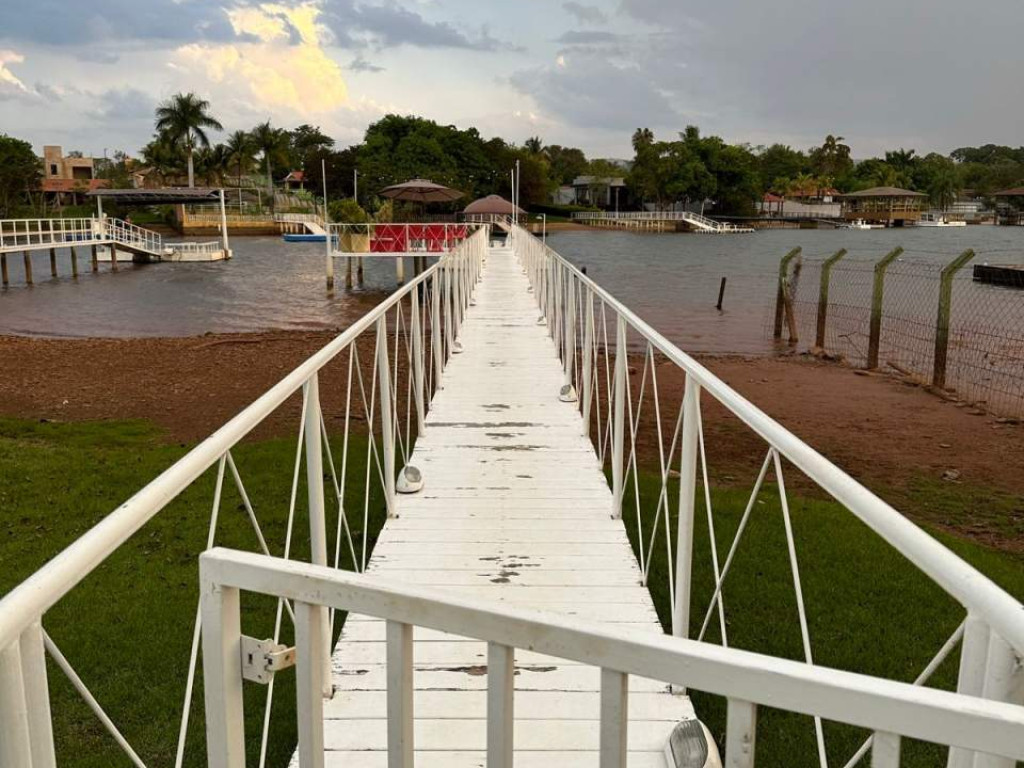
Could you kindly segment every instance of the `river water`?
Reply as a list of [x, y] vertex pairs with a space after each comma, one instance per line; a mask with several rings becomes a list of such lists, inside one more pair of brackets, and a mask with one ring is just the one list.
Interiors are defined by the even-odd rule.
[[[90, 273], [88, 257], [80, 258], [80, 277], [72, 279], [68, 252], [58, 252], [58, 279], [50, 278], [47, 253], [34, 254], [35, 285], [25, 287], [20, 255], [9, 255], [11, 286], [0, 291], [0, 333], [52, 336], [176, 336], [275, 329], [321, 329], [344, 325], [351, 317], [355, 300], [361, 304], [394, 288], [394, 262], [390, 259], [366, 259], [366, 287], [356, 298], [341, 289], [328, 296], [323, 287], [323, 244], [281, 242], [279, 238], [236, 238], [231, 241], [236, 255], [230, 262], [123, 265], [116, 274], [104, 263], [97, 274]], [[656, 234], [603, 231], [552, 232], [549, 243], [685, 350], [758, 354], [772, 349], [763, 329], [774, 302], [778, 261], [791, 247], [800, 246], [809, 262], [846, 247], [849, 261], [877, 259], [899, 244], [906, 249], [904, 260], [946, 263], [967, 247], [978, 252], [975, 262], [1024, 263], [1024, 229], [981, 226], [960, 229], [824, 230], [769, 230], [750, 235], [703, 236], [673, 233]], [[714, 309], [722, 277], [728, 278], [722, 312]], [[1005, 295], [1005, 289], [987, 288], [994, 296]]]

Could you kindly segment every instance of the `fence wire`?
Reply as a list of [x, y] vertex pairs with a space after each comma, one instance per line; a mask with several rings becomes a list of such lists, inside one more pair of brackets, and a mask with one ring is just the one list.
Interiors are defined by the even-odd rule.
[[[1024, 418], [1024, 289], [975, 282], [973, 264], [1004, 263], [1011, 259], [1004, 253], [980, 253], [952, 278], [952, 284], [944, 390], [1001, 416]], [[823, 269], [828, 255], [805, 255], [789, 269], [789, 288], [798, 334], [798, 350], [817, 348], [858, 368], [868, 364], [875, 268], [884, 253], [857, 250], [832, 265], [828, 281], [823, 339], [819, 336]], [[943, 270], [958, 254], [917, 251], [899, 256], [885, 271], [878, 350], [878, 365], [930, 384], [936, 383], [935, 358]], [[767, 331], [770, 336], [774, 326], [774, 314], [769, 318]], [[783, 340], [789, 335], [784, 323]]]

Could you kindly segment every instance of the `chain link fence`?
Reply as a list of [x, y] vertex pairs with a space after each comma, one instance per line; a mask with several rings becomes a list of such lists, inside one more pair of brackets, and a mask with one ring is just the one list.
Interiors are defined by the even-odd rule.
[[790, 252], [780, 265], [779, 288], [775, 310], [768, 322], [767, 333], [781, 343], [792, 342], [801, 350], [817, 348], [856, 367], [891, 369], [938, 388], [999, 415], [1018, 418], [1024, 417], [1024, 289], [974, 281], [972, 266], [976, 264], [1024, 262], [1023, 258], [1003, 252], [958, 254], [896, 249], [888, 254], [860, 249], [824, 255]]

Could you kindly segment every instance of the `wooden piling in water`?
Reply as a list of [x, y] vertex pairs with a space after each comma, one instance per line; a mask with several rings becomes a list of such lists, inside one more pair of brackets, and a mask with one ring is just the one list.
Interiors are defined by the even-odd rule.
[[721, 312], [722, 308], [725, 290], [726, 289], [727, 277], [723, 277], [721, 280], [717, 303], [716, 308]]
[[773, 333], [773, 338], [777, 339], [781, 339], [784, 319], [786, 299], [786, 287], [789, 263], [795, 258], [800, 255], [802, 249], [798, 247], [788, 252], [782, 259], [780, 263], [775, 313]]
[[0, 254], [0, 279], [2, 279], [2, 285], [6, 288], [9, 284], [9, 276], [7, 260], [7, 254]]
[[73, 278], [78, 276], [78, 269], [77, 250], [73, 245], [70, 249], [70, 254], [72, 273]]
[[30, 251], [25, 250], [23, 255], [24, 265], [26, 284], [32, 285], [33, 283], [32, 264]]
[[357, 284], [361, 287], [364, 283], [364, 257], [358, 257], [357, 268], [357, 274], [356, 276], [357, 280]]
[[56, 260], [56, 249], [54, 248], [49, 249], [50, 266], [51, 276], [55, 278], [58, 276]]
[[113, 241], [110, 243], [111, 253], [111, 263], [112, 271], [118, 271], [117, 252], [116, 245]]
[[96, 245], [91, 245], [91, 267], [93, 272], [98, 272], [98, 251]]
[[398, 284], [400, 285], [404, 284], [404, 259], [401, 255], [396, 258], [396, 279]]

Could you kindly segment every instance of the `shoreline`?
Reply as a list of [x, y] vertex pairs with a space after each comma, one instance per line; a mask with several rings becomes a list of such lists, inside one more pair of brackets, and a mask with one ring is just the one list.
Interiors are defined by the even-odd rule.
[[[913, 518], [1007, 551], [1024, 552], [1024, 538], [1018, 530], [1024, 517], [1024, 427], [937, 397], [922, 388], [885, 374], [873, 374], [805, 356], [695, 355], [696, 359], [757, 406], [861, 482]], [[61, 422], [144, 419], [162, 429], [166, 440], [184, 445], [203, 440], [335, 336], [338, 330], [279, 331], [136, 338], [46, 338], [0, 335], [0, 356], [11, 362], [0, 369], [0, 416]], [[763, 452], [763, 443], [721, 407], [705, 396], [705, 418], [709, 467], [713, 484], [749, 488]], [[321, 390], [328, 429], [341, 428], [347, 354], [323, 368]], [[292, 398], [253, 431], [253, 438], [293, 437], [300, 411], [299, 398]], [[661, 401], [674, 418], [686, 377], [672, 365], [662, 362], [657, 371]], [[638, 443], [642, 460], [658, 461], [649, 403]], [[963, 506], [934, 504], [928, 488], [961, 497]], [[644, 363], [632, 363], [633, 392], [638, 391]], [[1017, 511], [1009, 515], [993, 511], [995, 496]], [[808, 484], [792, 469], [794, 487]]]

